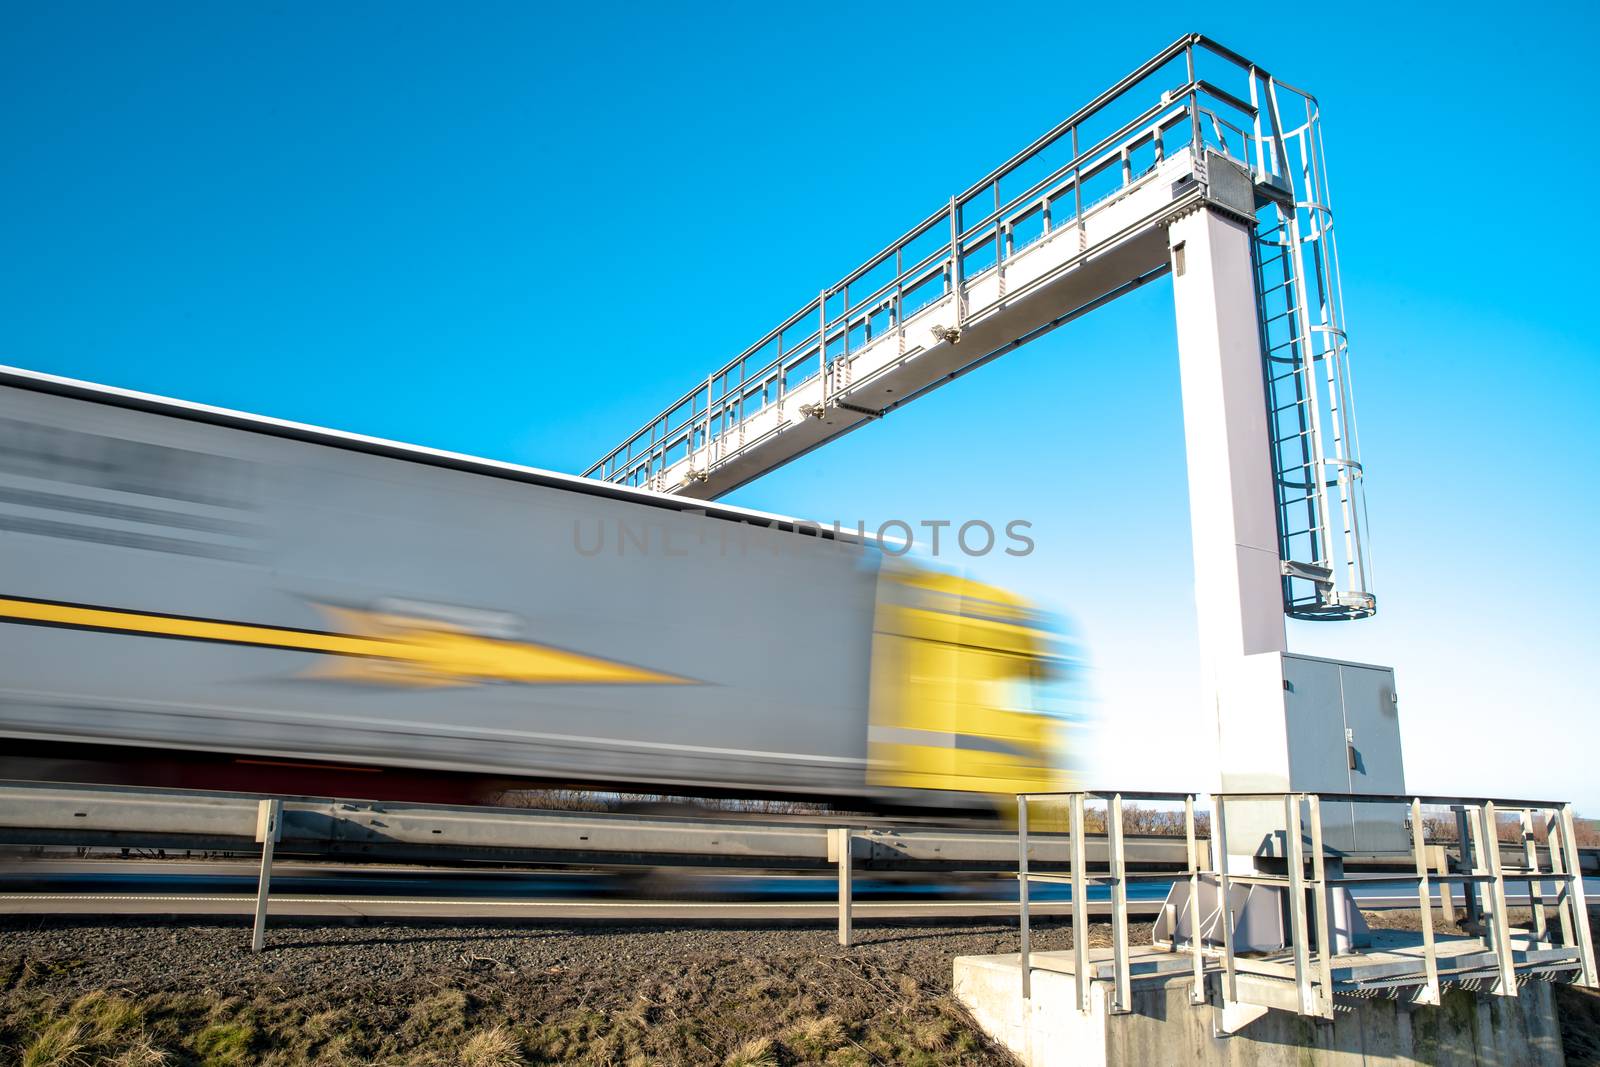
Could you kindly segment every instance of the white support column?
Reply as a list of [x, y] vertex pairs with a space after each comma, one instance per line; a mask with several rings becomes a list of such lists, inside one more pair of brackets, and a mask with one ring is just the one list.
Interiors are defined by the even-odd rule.
[[[1216, 723], [1222, 791], [1278, 792], [1290, 790], [1282, 657], [1286, 644], [1274, 482], [1250, 226], [1213, 207], [1203, 206], [1171, 223], [1169, 233], [1186, 443], [1203, 709]], [[1282, 813], [1267, 805], [1235, 802], [1228, 813], [1238, 859], [1253, 869], [1252, 856], [1263, 837], [1282, 830]]]
[[[1189, 521], [1194, 541], [1195, 601], [1200, 625], [1200, 663], [1204, 706], [1217, 714], [1223, 790], [1288, 790], [1288, 741], [1283, 724], [1283, 592], [1264, 380], [1249, 226], [1206, 205], [1172, 224], [1168, 233], [1173, 261], [1173, 300], [1178, 316], [1178, 356], [1184, 402], [1184, 437], [1189, 455]], [[1252, 846], [1242, 824], [1237, 844]]]
[[1186, 438], [1196, 590], [1202, 652], [1213, 669], [1226, 660], [1257, 653], [1286, 651], [1281, 579], [1260, 335], [1249, 228], [1212, 208], [1202, 208], [1174, 222], [1169, 231]]

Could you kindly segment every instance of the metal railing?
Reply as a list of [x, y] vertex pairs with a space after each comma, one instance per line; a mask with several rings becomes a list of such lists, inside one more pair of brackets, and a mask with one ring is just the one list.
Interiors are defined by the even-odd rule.
[[[285, 796], [276, 836], [279, 855], [334, 860], [432, 864], [499, 862], [519, 864], [566, 863], [608, 865], [753, 867], [802, 871], [828, 869], [834, 864], [825, 832], [842, 825], [838, 816], [753, 816], [736, 819], [706, 814], [645, 815]], [[253, 794], [0, 781], [0, 846], [158, 849], [251, 852], [259, 842], [258, 803], [264, 796]], [[1015, 854], [1015, 835], [998, 825], [953, 826], [908, 818], [850, 819], [855, 865], [861, 870], [1011, 872]], [[1129, 835], [1122, 844], [1127, 858], [1143, 868], [1178, 870], [1183, 862], [1182, 842], [1167, 836]], [[1105, 835], [1094, 834], [1084, 843], [1091, 861], [1102, 862], [1109, 852]]]
[[[1554, 947], [1546, 921], [1545, 884], [1554, 884], [1562, 936], [1559, 946], [1569, 949], [1581, 984], [1595, 988], [1597, 976], [1585, 894], [1570, 803], [1438, 796], [1286, 793], [1219, 795], [1216, 816], [1218, 879], [1223, 901], [1232, 883], [1276, 886], [1286, 890], [1294, 979], [1302, 1014], [1332, 1018], [1335, 986], [1331, 973], [1333, 953], [1329, 943], [1331, 890], [1337, 886], [1411, 885], [1415, 888], [1422, 947], [1421, 970], [1416, 976], [1415, 1002], [1436, 1005], [1440, 999], [1440, 964], [1434, 929], [1433, 885], [1461, 884], [1469, 917], [1482, 916], [1486, 921], [1477, 925], [1483, 946], [1493, 955], [1494, 975], [1491, 992], [1503, 996], [1517, 996], [1518, 982], [1505, 883], [1526, 883], [1532, 915], [1528, 946]], [[1347, 804], [1408, 804], [1414, 873], [1327, 877], [1322, 842], [1321, 800]], [[1226, 844], [1226, 801], [1253, 800], [1283, 803], [1284, 874], [1231, 875]], [[1422, 806], [1448, 806], [1457, 812], [1462, 854], [1458, 872], [1430, 871], [1425, 849]], [[1525, 868], [1507, 869], [1498, 841], [1499, 810], [1517, 811], [1524, 829]], [[1240, 962], [1233, 949], [1231, 914], [1223, 908], [1223, 976], [1225, 1001], [1238, 1001], [1237, 978]], [[1551, 869], [1540, 870], [1534, 837], [1535, 813], [1544, 815]], [[1307, 933], [1307, 891], [1313, 896], [1317, 943], [1314, 956]], [[1306, 879], [1302, 806], [1310, 829], [1311, 877]]]
[[[886, 367], [985, 327], [1041, 281], [1034, 251], [1058, 235], [1067, 235], [1057, 251], [1086, 256], [1112, 237], [1089, 237], [1098, 211], [1132, 196], [1167, 161], [1186, 155], [1191, 165], [1183, 178], [1196, 188], [1209, 184], [1208, 151], [1237, 160], [1254, 187], [1257, 308], [1266, 365], [1270, 433], [1285, 612], [1319, 620], [1360, 618], [1374, 613], [1364, 496], [1333, 221], [1316, 99], [1204, 36], [1192, 33], [1176, 41], [811, 300], [730, 361], [715, 369], [584, 472], [585, 476], [637, 488], [713, 496], [817, 445], [813, 432], [783, 441], [783, 431], [840, 410], [858, 418], [876, 417], [1066, 321], [1012, 323], [1016, 331], [965, 360], [960, 369], [897, 393], [892, 402], [862, 386]], [[1166, 272], [1165, 262], [1131, 276], [1068, 313], [1074, 318]], [[1162, 228], [1168, 216], [1157, 213], [1138, 225]]]
[[[1027, 885], [1042, 878], [1070, 881], [1073, 901], [1084, 900], [1088, 884], [1109, 883], [1113, 889], [1111, 1013], [1132, 1010], [1126, 884], [1132, 878], [1120, 853], [1122, 802], [1135, 799], [1183, 805], [1189, 858], [1187, 902], [1192, 1003], [1204, 1003], [1207, 974], [1217, 974], [1222, 1006], [1283, 1003], [1252, 1000], [1241, 988], [1240, 975], [1268, 981], [1292, 981], [1297, 1012], [1311, 1017], [1332, 1018], [1335, 995], [1361, 989], [1359, 950], [1337, 955], [1332, 942], [1334, 894], [1339, 887], [1405, 885], [1415, 890], [1421, 952], [1400, 959], [1411, 969], [1397, 973], [1391, 960], [1380, 985], [1387, 989], [1408, 988], [1414, 1003], [1438, 1005], [1443, 983], [1486, 984], [1493, 995], [1517, 996], [1519, 981], [1532, 973], [1568, 975], [1582, 985], [1599, 988], [1580, 857], [1570, 803], [1413, 795], [1378, 795], [1292, 792], [1214, 794], [1211, 867], [1202, 868], [1194, 829], [1196, 793], [1071, 792], [1019, 794], [1020, 960], [1023, 998], [1030, 998], [1033, 961]], [[1406, 806], [1411, 835], [1410, 871], [1330, 877], [1329, 860], [1343, 860], [1323, 847], [1322, 802]], [[1282, 864], [1282, 873], [1234, 872], [1228, 852], [1226, 808], [1235, 801], [1282, 805], [1282, 827], [1262, 865]], [[1229, 892], [1236, 885], [1275, 889], [1286, 919], [1287, 955], [1241, 955], [1236, 949], [1237, 916]], [[1070, 871], [1066, 876], [1030, 874], [1029, 809], [1042, 801], [1065, 801], [1070, 813]], [[1449, 885], [1461, 886], [1473, 954], [1451, 953], [1451, 971], [1443, 976], [1433, 919], [1436, 906], [1452, 913]], [[1431, 864], [1424, 832], [1423, 805], [1450, 807], [1459, 827], [1460, 858], [1453, 872], [1442, 859]], [[1091, 873], [1081, 848], [1085, 800], [1105, 800], [1110, 849], [1104, 874]], [[1089, 1012], [1095, 973], [1091, 968], [1085, 909], [1074, 908], [1072, 920], [1073, 962], [1079, 1010]], [[1209, 943], [1203, 931], [1198, 886], [1207, 876], [1216, 880], [1220, 944]], [[1522, 865], [1507, 866], [1498, 834], [1503, 813], [1515, 813], [1521, 832]], [[1514, 941], [1506, 884], [1525, 884], [1531, 923]], [[1540, 863], [1539, 831], [1543, 831], [1548, 869]], [[1165, 951], [1181, 951], [1176, 933]]]
[[[1288, 133], [1277, 128], [1277, 109], [1252, 103], [1275, 88], [1311, 98], [1278, 81], [1242, 56], [1199, 34], [1179, 39], [832, 285], [641, 427], [583, 474], [620, 484], [669, 491], [679, 487], [660, 483], [665, 469], [703, 450], [710, 462], [743, 445], [741, 430], [748, 420], [818, 374], [824, 374], [823, 402], [846, 381], [850, 355], [950, 294], [960, 295], [966, 281], [1003, 268], [1008, 259], [1118, 194], [1178, 149], [1211, 147], [1242, 162], [1254, 172], [1277, 175], [1289, 172]], [[960, 329], [963, 310], [958, 303], [950, 328]], [[1213, 80], [1240, 79], [1230, 92]]]
[[[1031, 998], [1031, 935], [1029, 915], [1029, 880], [1063, 882], [1071, 885], [1074, 974], [1089, 975], [1087, 888], [1092, 884], [1110, 886], [1112, 906], [1112, 945], [1114, 968], [1112, 1012], [1131, 1011], [1127, 885], [1130, 880], [1151, 879], [1170, 881], [1188, 877], [1192, 928], [1199, 929], [1198, 882], [1202, 871], [1195, 821], [1196, 793], [1179, 793], [1080, 791], [1018, 794], [1019, 899], [1022, 987], [1024, 999]], [[1124, 847], [1123, 802], [1132, 800], [1184, 804], [1186, 872], [1129, 873]], [[1069, 813], [1070, 872], [1064, 876], [1030, 872], [1029, 803], [1053, 801], [1064, 801]], [[1105, 801], [1108, 856], [1105, 873], [1090, 873], [1085, 850], [1085, 802], [1089, 800]], [[1197, 937], [1191, 954], [1196, 990], [1203, 989], [1204, 953]], [[1080, 980], [1076, 986], [1080, 1010], [1088, 1013], [1093, 983]]]

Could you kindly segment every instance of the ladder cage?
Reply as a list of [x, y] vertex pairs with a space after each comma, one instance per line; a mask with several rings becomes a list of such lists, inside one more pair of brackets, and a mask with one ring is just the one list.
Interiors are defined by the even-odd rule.
[[1259, 102], [1251, 163], [1261, 194], [1254, 245], [1265, 376], [1286, 614], [1316, 621], [1372, 616], [1376, 609], [1366, 527], [1367, 516], [1335, 234], [1316, 99], [1256, 71], [1251, 78], [1251, 102]]

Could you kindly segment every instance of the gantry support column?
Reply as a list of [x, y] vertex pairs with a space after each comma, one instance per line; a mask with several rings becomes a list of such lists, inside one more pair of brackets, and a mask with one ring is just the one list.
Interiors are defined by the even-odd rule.
[[1169, 230], [1186, 437], [1197, 604], [1203, 657], [1214, 667], [1220, 660], [1286, 649], [1279, 552], [1267, 421], [1262, 348], [1251, 252], [1251, 232], [1243, 223], [1205, 206], [1173, 223]]
[[[1186, 441], [1203, 707], [1216, 717], [1222, 790], [1283, 790], [1289, 787], [1288, 745], [1285, 734], [1282, 659], [1286, 643], [1276, 511], [1250, 227], [1229, 213], [1204, 205], [1172, 223], [1169, 230]], [[1259, 828], [1229, 805], [1230, 845], [1241, 857], [1253, 854], [1260, 840]]]

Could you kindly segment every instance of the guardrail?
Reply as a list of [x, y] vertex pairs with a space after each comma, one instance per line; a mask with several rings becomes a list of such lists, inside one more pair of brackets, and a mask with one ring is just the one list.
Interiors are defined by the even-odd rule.
[[[992, 828], [935, 827], [912, 822], [827, 816], [810, 819], [759, 817], [726, 818], [615, 814], [286, 797], [277, 844], [279, 854], [397, 862], [492, 862], [543, 864], [754, 867], [802, 870], [832, 869], [827, 831], [848, 826], [854, 865], [863, 870], [949, 870], [1011, 872], [1016, 836], [997, 822]], [[255, 851], [259, 795], [13, 782], [0, 784], [0, 844], [19, 845]], [[1170, 869], [1182, 863], [1182, 843], [1162, 836], [1137, 836], [1124, 842], [1129, 863], [1139, 868]], [[1103, 860], [1109, 846], [1101, 834], [1085, 843], [1091, 856]]]
[[[376, 802], [346, 799], [285, 797], [280, 853], [357, 861], [458, 863], [463, 862], [750, 866], [801, 870], [831, 868], [826, 831], [848, 825], [855, 864], [863, 870], [951, 870], [1012, 872], [1016, 862], [1016, 835], [998, 822], [989, 828], [928, 826], [909, 819], [854, 819], [842, 816], [705, 818]], [[258, 794], [0, 781], [0, 845], [255, 851]], [[1131, 870], [1185, 870], [1188, 856], [1183, 836], [1123, 834], [1125, 858]], [[1035, 834], [1034, 871], [1069, 870], [1053, 845], [1067, 841], [1069, 834]], [[1105, 833], [1085, 834], [1086, 856], [1094, 863], [1107, 863], [1110, 845]], [[1395, 855], [1345, 855], [1346, 866], [1394, 866]], [[1600, 875], [1600, 849], [1579, 849], [1583, 871]], [[1502, 862], [1513, 862], [1523, 853], [1522, 843], [1501, 843]], [[1441, 861], [1458, 851], [1453, 844], [1434, 844]], [[1121, 794], [1127, 800], [1170, 794]]]
[[[251, 946], [263, 948], [274, 859], [289, 855], [362, 860], [664, 866], [702, 865], [836, 871], [839, 890], [839, 942], [849, 946], [853, 940], [852, 878], [856, 870], [1009, 872], [1016, 838], [1009, 829], [937, 828], [867, 822], [842, 827], [838, 818], [815, 822], [645, 816], [385, 803], [321, 798], [263, 798], [253, 795], [12, 782], [0, 785], [0, 845], [261, 851]], [[1169, 838], [1151, 836], [1126, 839], [1118, 833], [1116, 849], [1126, 862], [1151, 871], [1172, 869], [1182, 845]], [[1099, 860], [1111, 855], [1109, 838], [1083, 836], [1076, 847]], [[1062, 835], [1036, 835], [1040, 849], [1051, 848]], [[1040, 860], [1046, 870], [1065, 864]]]
[[[1194, 793], [1026, 794], [1018, 799], [1018, 830], [932, 827], [872, 820], [736, 819], [666, 817], [402, 804], [315, 798], [263, 798], [256, 795], [15, 782], [0, 784], [0, 845], [183, 849], [264, 853], [257, 908], [263, 923], [274, 855], [362, 861], [627, 866], [705, 866], [830, 871], [839, 877], [840, 942], [851, 944], [851, 878], [857, 870], [1000, 872], [1018, 871], [1025, 955], [1028, 951], [1029, 881], [1056, 881], [1072, 885], [1072, 900], [1086, 902], [1090, 885], [1109, 885], [1111, 900], [1093, 905], [1111, 916], [1125, 1004], [1129, 906], [1126, 883], [1144, 878], [1189, 882], [1191, 901], [1199, 879], [1217, 869], [1210, 842], [1196, 832]], [[1457, 813], [1465, 848], [1454, 860], [1440, 844], [1425, 846], [1424, 866], [1432, 870], [1494, 868], [1515, 883], [1519, 863], [1552, 879], [1567, 871], [1600, 870], [1600, 850], [1576, 850], [1569, 807], [1561, 806], [1561, 828], [1547, 831], [1554, 849], [1526, 840], [1489, 849], [1466, 807]], [[1183, 804], [1185, 833], [1180, 837], [1123, 834], [1121, 806], [1126, 800]], [[1072, 811], [1068, 832], [1040, 833], [1029, 825], [1029, 800], [1065, 799]], [[1109, 833], [1085, 833], [1083, 805], [1087, 799], [1106, 802]], [[1341, 856], [1345, 867], [1391, 868], [1413, 856]], [[1076, 945], [1086, 945], [1087, 907], [1071, 908]], [[1465, 894], [1469, 922], [1484, 916], [1476, 893]], [[1480, 886], [1485, 879], [1434, 878], [1430, 884]], [[1370, 884], [1413, 879], [1410, 875], [1367, 878]]]

